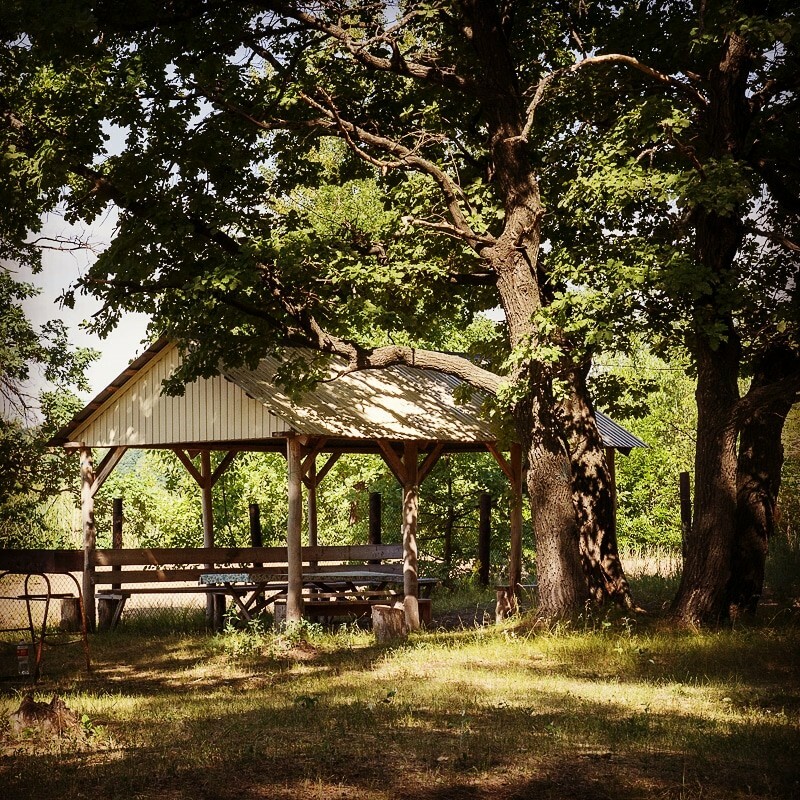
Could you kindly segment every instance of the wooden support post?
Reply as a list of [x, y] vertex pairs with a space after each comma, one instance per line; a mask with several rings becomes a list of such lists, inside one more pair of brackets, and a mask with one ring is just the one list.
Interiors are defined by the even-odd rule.
[[318, 543], [317, 487], [316, 456], [312, 454], [308, 470], [306, 483], [308, 491], [307, 501], [308, 511], [308, 542], [309, 546], [316, 547]]
[[612, 447], [605, 447], [605, 453], [606, 463], [608, 470], [612, 503], [612, 521], [613, 529], [616, 536], [617, 524], [617, 494], [616, 479], [615, 456], [615, 449]]
[[286, 612], [286, 623], [299, 622], [302, 618], [303, 611], [302, 592], [302, 557], [301, 542], [302, 520], [302, 464], [302, 445], [296, 436], [291, 435], [287, 437], [288, 499], [287, 552], [288, 582]]
[[491, 494], [487, 493], [480, 494], [479, 511], [479, 535], [478, 548], [479, 576], [480, 584], [488, 587], [489, 581], [491, 554]]
[[[369, 518], [368, 543], [372, 545], [380, 545], [382, 537], [382, 498], [380, 492], [372, 492], [369, 496]], [[370, 564], [381, 564], [380, 559], [370, 560]]]
[[510, 532], [509, 585], [511, 594], [510, 601], [513, 607], [512, 613], [516, 613], [518, 589], [521, 579], [522, 553], [522, 483], [523, 479], [522, 460], [522, 451], [520, 445], [512, 444], [510, 449], [511, 487]]
[[407, 628], [412, 631], [420, 628], [418, 600], [418, 562], [417, 529], [419, 496], [418, 475], [418, 447], [416, 442], [405, 442], [403, 456], [403, 515], [402, 530], [404, 561], [404, 602]]
[[690, 474], [687, 472], [681, 472], [679, 477], [680, 499], [680, 509], [682, 540], [682, 554], [685, 562], [688, 543], [691, 532], [692, 522], [692, 510], [691, 487]]
[[94, 555], [96, 547], [96, 531], [94, 515], [94, 494], [92, 490], [95, 479], [92, 449], [81, 445], [80, 452], [81, 490], [81, 509], [83, 537], [84, 556], [82, 590], [88, 630], [94, 631], [96, 626], [96, 611], [94, 577]]
[[[114, 498], [112, 506], [112, 549], [120, 549], [123, 547], [123, 498]], [[117, 565], [111, 567], [113, 572], [121, 572], [121, 566]], [[111, 584], [111, 590], [120, 590], [121, 584]]]
[[[208, 548], [214, 547], [213, 498], [213, 483], [210, 451], [204, 449], [200, 454], [201, 465], [198, 482], [201, 489], [201, 499], [203, 534], [203, 547]], [[224, 596], [219, 596], [208, 594], [206, 602], [206, 623], [214, 630], [218, 630], [221, 622], [219, 597], [224, 604]], [[206, 563], [204, 568], [213, 569], [214, 565]]]

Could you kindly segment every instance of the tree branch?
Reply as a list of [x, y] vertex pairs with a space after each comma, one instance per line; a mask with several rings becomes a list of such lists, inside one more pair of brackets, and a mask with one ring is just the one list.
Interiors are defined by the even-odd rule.
[[[346, 29], [287, 3], [281, 2], [266, 2], [265, 7], [277, 13], [293, 19], [302, 24], [308, 29], [320, 32], [340, 43], [353, 59], [372, 70], [392, 73], [428, 83], [436, 84], [449, 89], [476, 94], [478, 89], [473, 81], [457, 74], [453, 69], [442, 70], [437, 66], [428, 66], [408, 60], [401, 54], [395, 35], [414, 18], [421, 14], [411, 11], [376, 37], [362, 40], [355, 40]], [[392, 57], [388, 58], [380, 57], [368, 51], [367, 47], [380, 42], [386, 43], [392, 49]]]
[[800, 370], [795, 370], [779, 380], [749, 390], [736, 404], [733, 417], [734, 423], [739, 430], [751, 420], [754, 416], [760, 412], [768, 411], [771, 405], [783, 401], [786, 397], [795, 398], [800, 392]]
[[[338, 131], [341, 138], [345, 139], [355, 154], [369, 163], [384, 169], [407, 168], [431, 176], [441, 189], [448, 211], [453, 221], [452, 235], [458, 235], [477, 251], [486, 244], [481, 237], [472, 230], [461, 208], [461, 189], [445, 171], [433, 162], [420, 156], [414, 151], [394, 140], [374, 134], [355, 124], [341, 118], [330, 97], [324, 96], [329, 106], [323, 105], [306, 94], [302, 94], [301, 98], [310, 106], [324, 115], [329, 122], [330, 127]], [[359, 145], [359, 141], [372, 146], [394, 157], [396, 161], [380, 161], [364, 151]]]
[[745, 230], [756, 235], [764, 238], [776, 244], [780, 245], [791, 252], [796, 253], [800, 253], [800, 243], [797, 242], [781, 233], [765, 231], [754, 226], [748, 225]]
[[537, 85], [533, 98], [526, 111], [526, 121], [522, 132], [518, 138], [526, 140], [532, 127], [536, 110], [542, 101], [546, 90], [551, 83], [566, 75], [573, 74], [584, 67], [606, 64], [626, 64], [659, 82], [679, 90], [693, 102], [697, 107], [705, 107], [708, 102], [704, 95], [692, 86], [676, 79], [669, 75], [644, 64], [634, 57], [622, 54], [604, 54], [585, 58], [575, 64], [553, 71], [541, 79]]

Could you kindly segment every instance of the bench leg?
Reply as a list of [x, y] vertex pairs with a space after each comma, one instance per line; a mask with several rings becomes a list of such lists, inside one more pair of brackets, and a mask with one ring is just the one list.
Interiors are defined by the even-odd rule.
[[102, 631], [115, 630], [123, 612], [127, 597], [123, 595], [121, 598], [98, 598], [98, 631]]
[[224, 620], [226, 609], [226, 598], [223, 593], [212, 595], [213, 601], [213, 619], [212, 628], [214, 632], [222, 632], [224, 628]]

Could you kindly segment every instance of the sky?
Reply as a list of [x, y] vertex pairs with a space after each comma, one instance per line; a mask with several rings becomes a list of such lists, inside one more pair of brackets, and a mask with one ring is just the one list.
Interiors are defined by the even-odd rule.
[[[83, 250], [71, 252], [48, 250], [43, 253], [44, 269], [35, 276], [28, 272], [18, 272], [19, 280], [31, 283], [41, 288], [41, 294], [26, 301], [24, 307], [28, 317], [37, 327], [49, 319], [61, 318], [68, 329], [73, 346], [88, 347], [101, 351], [101, 357], [88, 368], [87, 375], [90, 386], [90, 392], [77, 392], [86, 402], [94, 397], [125, 369], [128, 363], [146, 348], [145, 340], [148, 318], [141, 314], [129, 314], [123, 317], [117, 328], [104, 340], [84, 329], [81, 324], [99, 310], [101, 304], [91, 296], [76, 294], [75, 309], [67, 308], [58, 302], [59, 295], [74, 285], [96, 258], [95, 253]], [[58, 215], [49, 215], [40, 235], [51, 237], [70, 237], [78, 233], [88, 237], [95, 251], [99, 252], [109, 244], [116, 222], [116, 216], [112, 213], [101, 219], [89, 229], [72, 227]], [[42, 381], [41, 376], [32, 376], [31, 391], [40, 388]]]

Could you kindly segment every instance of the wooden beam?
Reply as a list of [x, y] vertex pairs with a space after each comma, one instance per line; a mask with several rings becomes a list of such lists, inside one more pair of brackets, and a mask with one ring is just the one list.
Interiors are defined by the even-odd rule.
[[405, 469], [403, 461], [394, 449], [389, 441], [385, 439], [380, 438], [375, 440], [380, 449], [384, 461], [400, 485], [404, 486], [407, 482]]
[[312, 447], [307, 447], [302, 463], [302, 474], [307, 475], [312, 464], [315, 463], [316, 456], [321, 452], [327, 441], [327, 437], [318, 437], [313, 443]]
[[318, 486], [330, 470], [339, 459], [341, 457], [341, 453], [337, 452], [331, 454], [323, 466], [318, 470], [316, 478], [317, 482]]
[[220, 463], [214, 471], [211, 477], [211, 483], [213, 487], [216, 483], [238, 454], [240, 452], [236, 450], [229, 450], [225, 455]]
[[127, 450], [127, 447], [111, 447], [101, 462], [96, 472], [95, 477], [90, 490], [93, 497], [106, 480]]
[[[200, 453], [201, 463], [200, 478], [199, 483], [201, 490], [202, 518], [203, 530], [203, 544], [205, 548], [214, 548], [214, 542], [212, 475], [209, 450], [205, 450]], [[221, 623], [221, 609], [218, 604], [226, 602], [224, 596], [218, 598], [209, 594], [206, 599], [206, 623], [215, 631]], [[206, 562], [205, 566], [209, 569], [213, 568], [213, 563]]]
[[486, 449], [491, 453], [509, 481], [514, 481], [514, 473], [511, 465], [502, 454], [494, 442], [484, 442]]
[[444, 444], [441, 442], [437, 442], [433, 449], [426, 457], [418, 469], [418, 484], [421, 485], [427, 477], [440, 458], [444, 448]]
[[203, 478], [201, 474], [197, 469], [187, 454], [182, 449], [174, 448], [173, 451], [199, 486], [203, 486]]

